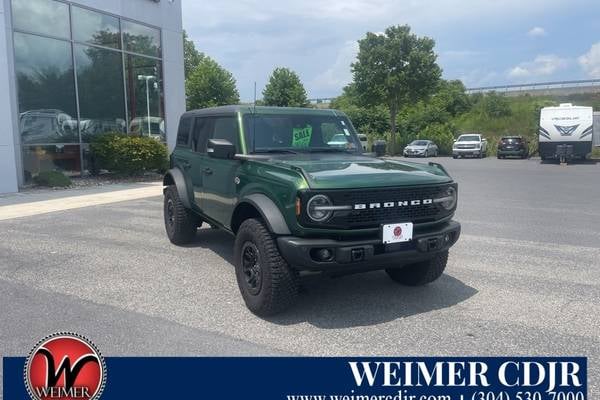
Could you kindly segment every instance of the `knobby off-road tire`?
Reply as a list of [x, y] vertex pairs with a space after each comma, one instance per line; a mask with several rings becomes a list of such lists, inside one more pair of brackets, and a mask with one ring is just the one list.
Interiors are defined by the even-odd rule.
[[242, 223], [237, 233], [234, 248], [234, 255], [236, 276], [239, 288], [246, 305], [250, 311], [259, 316], [264, 317], [279, 313], [287, 309], [296, 301], [298, 294], [298, 276], [281, 256], [274, 237], [268, 230], [262, 221], [257, 219], [248, 219]]
[[195, 237], [198, 228], [201, 223], [193, 212], [185, 207], [179, 197], [176, 187], [172, 185], [167, 187], [164, 197], [164, 219], [166, 232], [169, 239], [173, 244], [180, 245], [187, 244], [193, 241]]
[[440, 252], [433, 258], [429, 260], [413, 264], [411, 264], [401, 268], [394, 268], [386, 269], [387, 273], [392, 280], [401, 284], [409, 286], [421, 286], [434, 281], [442, 275], [446, 267], [448, 258], [448, 251]]

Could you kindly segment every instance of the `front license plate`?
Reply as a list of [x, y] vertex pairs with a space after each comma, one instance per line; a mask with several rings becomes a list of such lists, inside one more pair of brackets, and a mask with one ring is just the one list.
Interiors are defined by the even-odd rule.
[[407, 242], [412, 240], [413, 232], [413, 223], [399, 223], [395, 224], [387, 224], [382, 226], [382, 238], [384, 244], [396, 243]]

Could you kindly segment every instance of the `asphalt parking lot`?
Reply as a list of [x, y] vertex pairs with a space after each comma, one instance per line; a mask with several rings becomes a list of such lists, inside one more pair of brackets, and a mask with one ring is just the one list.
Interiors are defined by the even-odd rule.
[[600, 164], [591, 162], [566, 166], [542, 164], [537, 160], [458, 159], [441, 158], [436, 160], [444, 165], [459, 184], [459, 207], [456, 217], [463, 225], [463, 236], [451, 252], [447, 273], [438, 281], [421, 289], [396, 286], [382, 271], [336, 279], [314, 278], [306, 283], [297, 306], [281, 316], [267, 320], [258, 319], [246, 309], [239, 294], [231, 262], [233, 238], [216, 230], [201, 229], [194, 244], [184, 248], [172, 246], [164, 234], [161, 197], [155, 197], [0, 221], [0, 355], [25, 355], [40, 338], [56, 331], [75, 331], [92, 339], [105, 355], [249, 355], [253, 354], [348, 355], [588, 355], [590, 398], [599, 393], [600, 363]]

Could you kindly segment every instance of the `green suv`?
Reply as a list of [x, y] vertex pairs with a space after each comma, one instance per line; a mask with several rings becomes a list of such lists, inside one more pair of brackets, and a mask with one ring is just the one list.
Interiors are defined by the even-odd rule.
[[164, 217], [167, 235], [172, 243], [182, 245], [195, 240], [197, 228], [204, 223], [224, 230], [235, 236], [234, 260], [237, 283], [247, 307], [259, 316], [272, 315], [289, 307], [297, 297], [300, 278], [303, 274], [317, 272], [335, 275], [382, 269], [396, 282], [414, 286], [429, 283], [441, 276], [447, 263], [449, 249], [460, 237], [460, 224], [452, 220], [457, 204], [457, 185], [440, 164], [423, 164], [376, 158], [363, 154], [361, 143], [346, 114], [333, 110], [239, 106], [226, 106], [187, 112], [181, 117], [175, 148], [170, 158], [170, 169], [164, 177]]

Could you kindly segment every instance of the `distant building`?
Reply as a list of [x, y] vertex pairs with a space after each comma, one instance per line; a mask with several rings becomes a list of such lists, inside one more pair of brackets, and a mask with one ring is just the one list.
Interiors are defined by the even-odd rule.
[[95, 136], [107, 132], [120, 132], [132, 135], [149, 135], [174, 145], [178, 119], [185, 109], [181, 0], [0, 0], [0, 115], [2, 122], [0, 129], [0, 193], [14, 192], [41, 171], [57, 169], [71, 175], [85, 174], [88, 168], [90, 140]]

